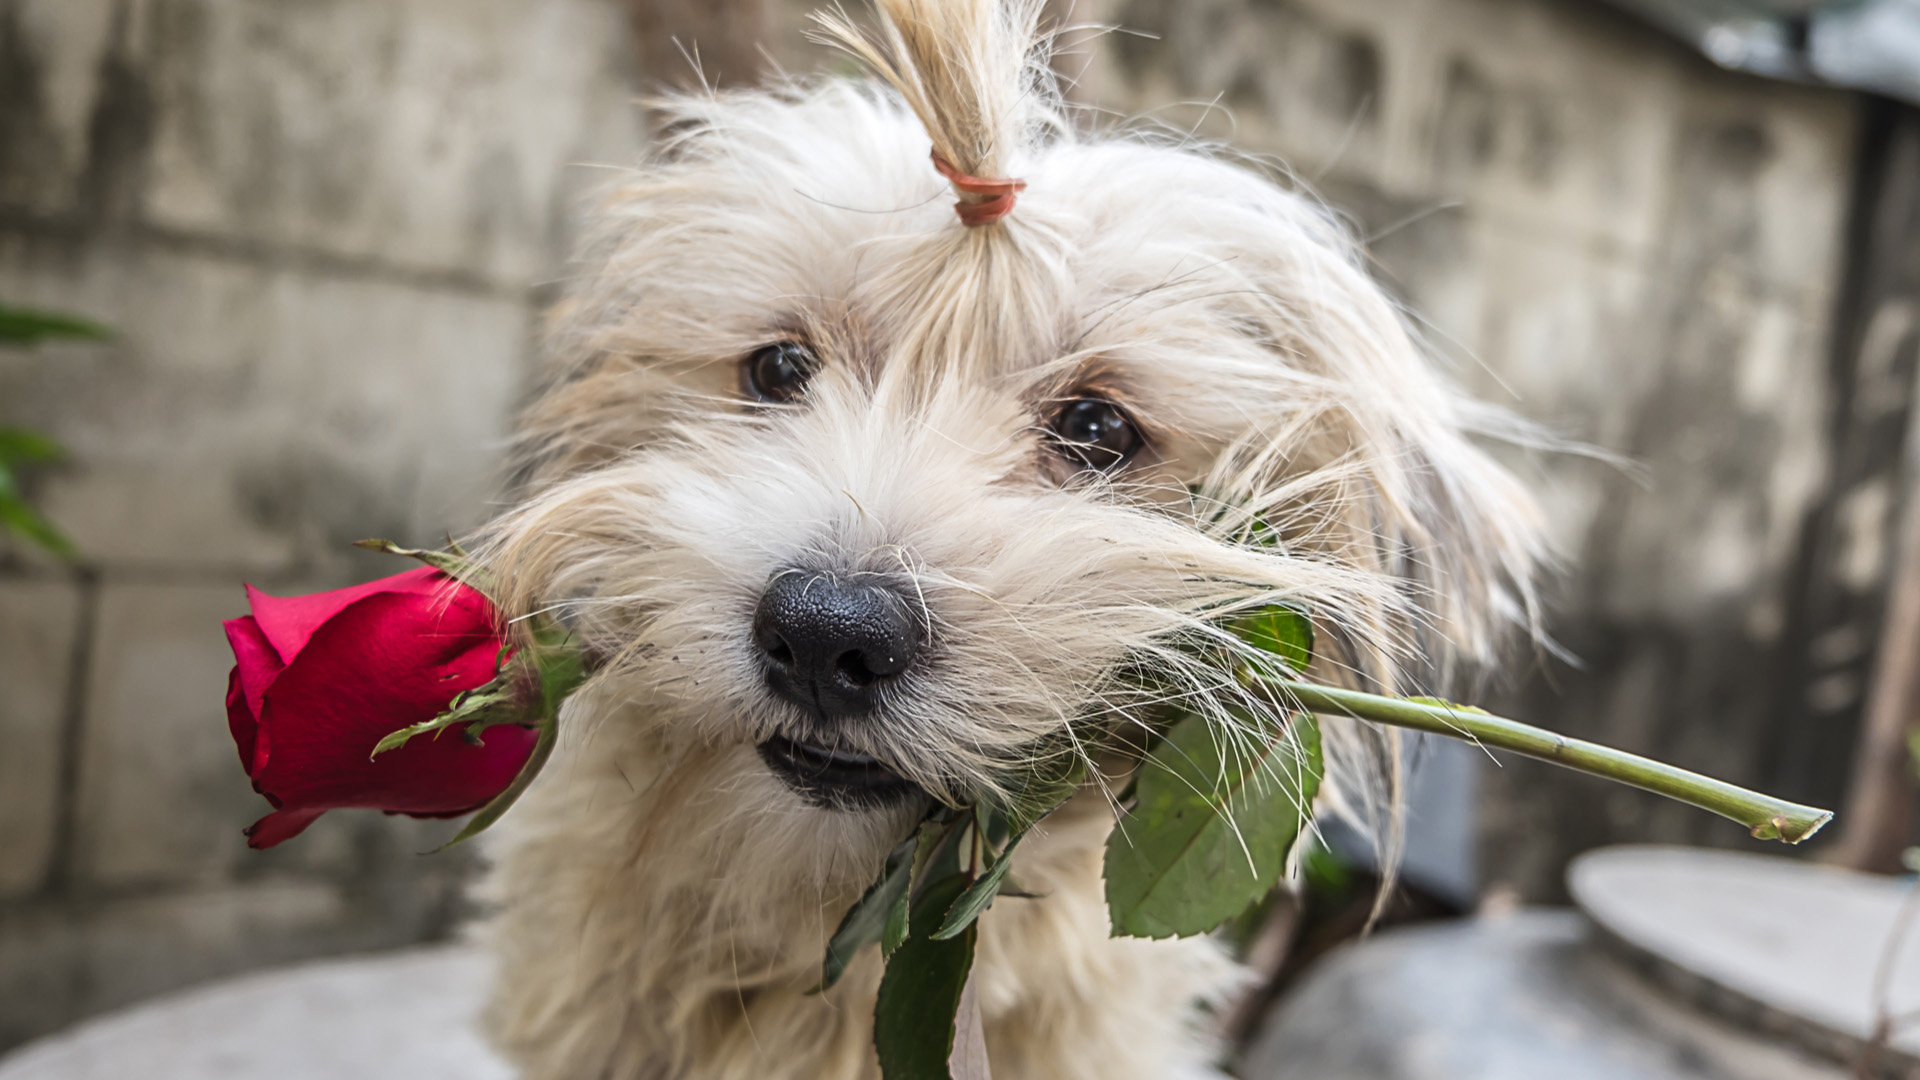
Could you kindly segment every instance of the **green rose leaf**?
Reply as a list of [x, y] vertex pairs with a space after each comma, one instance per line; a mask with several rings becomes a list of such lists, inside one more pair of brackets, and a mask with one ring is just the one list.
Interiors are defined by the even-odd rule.
[[942, 924], [931, 936], [937, 940], [951, 939], [966, 931], [991, 904], [998, 893], [1011, 865], [1013, 851], [1026, 833], [1022, 832], [1010, 839], [998, 858], [993, 860], [984, 872], [959, 897], [948, 911]]
[[[903, 888], [893, 900], [886, 912], [886, 917], [880, 940], [883, 958], [890, 957], [906, 938], [910, 928], [910, 909], [911, 888]], [[907, 881], [911, 882], [911, 861]]]
[[[956, 1018], [970, 973], [977, 937], [977, 926], [969, 925], [963, 932], [949, 940], [910, 934], [887, 961], [874, 1013], [874, 1043], [884, 1080], [953, 1080], [950, 1064], [955, 1044]], [[951, 908], [970, 883], [964, 874], [954, 874], [930, 883], [913, 904], [913, 925], [924, 927], [937, 925], [942, 915]]]
[[1236, 620], [1232, 627], [1234, 634], [1251, 645], [1277, 657], [1294, 673], [1305, 673], [1313, 654], [1314, 638], [1311, 620], [1302, 610], [1286, 605], [1271, 605]]
[[867, 946], [894, 936], [895, 947], [905, 936], [907, 928], [906, 910], [915, 853], [919, 838], [917, 833], [893, 849], [887, 858], [879, 877], [846, 913], [828, 944], [823, 964], [822, 979], [816, 991], [824, 991], [837, 983], [858, 953]]
[[1114, 935], [1159, 938], [1207, 933], [1268, 892], [1280, 878], [1288, 853], [1310, 812], [1323, 772], [1318, 729], [1310, 715], [1296, 714], [1284, 731], [1262, 740], [1258, 746], [1226, 745], [1210, 721], [1195, 715], [1176, 725], [1143, 764], [1138, 777], [1137, 801], [1109, 835], [1105, 858], [1106, 896]]
[[924, 886], [931, 876], [936, 876], [936, 855], [944, 855], [937, 869], [938, 876], [958, 873], [956, 855], [946, 841], [957, 830], [959, 819], [950, 808], [936, 805], [918, 827], [914, 838], [908, 889], [897, 898], [889, 912], [881, 940], [883, 955], [889, 958], [908, 937], [910, 926], [910, 905], [915, 886]]

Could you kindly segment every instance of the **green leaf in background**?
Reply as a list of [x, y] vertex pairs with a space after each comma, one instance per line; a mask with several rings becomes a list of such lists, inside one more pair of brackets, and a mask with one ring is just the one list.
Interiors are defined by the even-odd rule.
[[831, 988], [842, 976], [861, 949], [892, 936], [896, 947], [907, 931], [906, 905], [919, 836], [917, 832], [894, 848], [887, 858], [880, 876], [846, 913], [827, 946], [819, 992]]
[[1313, 655], [1314, 637], [1311, 621], [1307, 614], [1295, 607], [1284, 605], [1271, 605], [1236, 620], [1232, 627], [1233, 632], [1244, 641], [1279, 658], [1293, 672], [1304, 675]]
[[[885, 1080], [953, 1080], [949, 1063], [954, 1047], [957, 1014], [972, 966], [978, 927], [971, 925], [954, 938], [939, 940], [923, 934], [910, 934], [888, 960], [874, 1010], [874, 1044]], [[965, 874], [954, 874], [930, 883], [913, 904], [913, 925], [920, 927], [936, 926], [969, 885]]]
[[[0, 530], [12, 533], [61, 558], [70, 560], [78, 554], [73, 544], [21, 497], [8, 465], [15, 463], [45, 462], [60, 456], [60, 449], [50, 438], [18, 428], [0, 428]], [[49, 339], [107, 340], [113, 335], [107, 328], [85, 319], [59, 313], [0, 305], [0, 346], [27, 347]]]
[[49, 339], [108, 340], [113, 336], [107, 328], [91, 321], [73, 316], [45, 311], [0, 305], [0, 345], [30, 346]]
[[10, 532], [60, 558], [70, 559], [76, 556], [76, 549], [70, 540], [27, 503], [20, 493], [11, 471], [4, 459], [0, 459], [0, 529]]
[[1257, 900], [1278, 882], [1290, 850], [1308, 816], [1323, 773], [1318, 728], [1309, 715], [1296, 714], [1283, 732], [1272, 733], [1255, 744], [1229, 743], [1207, 718], [1194, 716], [1179, 723], [1141, 766], [1135, 803], [1109, 836], [1105, 859], [1106, 895], [1114, 935], [1159, 938], [1207, 933]]
[[60, 446], [52, 439], [37, 432], [18, 428], [0, 427], [0, 465], [12, 463], [42, 463], [56, 460], [62, 453]]

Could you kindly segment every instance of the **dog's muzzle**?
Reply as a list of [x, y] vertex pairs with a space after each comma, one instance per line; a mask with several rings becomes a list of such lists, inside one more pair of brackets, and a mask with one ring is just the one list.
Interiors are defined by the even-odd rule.
[[[794, 570], [775, 575], [761, 596], [751, 633], [762, 659], [767, 685], [776, 695], [806, 711], [818, 732], [836, 733], [874, 713], [887, 689], [910, 668], [925, 642], [921, 626], [900, 594], [881, 585], [844, 580], [832, 574]], [[811, 803], [834, 808], [863, 808], [896, 803], [919, 789], [873, 757], [781, 735], [760, 744], [759, 753], [771, 769]]]

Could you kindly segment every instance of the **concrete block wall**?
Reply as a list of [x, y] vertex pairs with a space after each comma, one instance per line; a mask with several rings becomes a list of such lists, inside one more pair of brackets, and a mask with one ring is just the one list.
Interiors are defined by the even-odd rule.
[[368, 813], [330, 815], [295, 846], [249, 853], [239, 830], [267, 808], [240, 771], [219, 710], [230, 661], [219, 621], [244, 612], [243, 580], [283, 593], [327, 588], [406, 568], [346, 546], [368, 534], [429, 543], [485, 514], [508, 416], [525, 383], [541, 289], [560, 268], [577, 202], [599, 179], [581, 164], [630, 161], [640, 138], [627, 10], [615, 0], [348, 0], [292, 5], [251, 0], [0, 0], [0, 302], [80, 312], [117, 330], [115, 343], [0, 353], [0, 423], [44, 429], [68, 447], [68, 461], [28, 476], [35, 499], [84, 552], [73, 568], [13, 546], [0, 554], [0, 1047], [106, 1007], [227, 971], [323, 953], [389, 946], [446, 933], [459, 916], [463, 857], [418, 858], [447, 827]]

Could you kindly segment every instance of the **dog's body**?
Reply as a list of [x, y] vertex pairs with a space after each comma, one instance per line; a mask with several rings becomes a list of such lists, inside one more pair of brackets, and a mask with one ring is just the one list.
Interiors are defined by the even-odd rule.
[[[847, 1078], [878, 1075], [870, 1038], [881, 959], [870, 949], [830, 992], [811, 996], [827, 937], [932, 796], [964, 804], [1041, 747], [1151, 715], [1119, 672], [1144, 656], [1172, 665], [1180, 705], [1226, 718], [1233, 690], [1165, 644], [1171, 634], [1208, 632], [1221, 613], [1279, 600], [1310, 605], [1324, 642], [1315, 677], [1393, 689], [1443, 676], [1449, 657], [1486, 658], [1500, 625], [1527, 609], [1538, 522], [1523, 491], [1464, 437], [1478, 414], [1436, 378], [1335, 224], [1312, 203], [1214, 155], [1140, 138], [1085, 139], [1058, 122], [1045, 75], [1030, 62], [1035, 2], [886, 2], [894, 37], [857, 45], [899, 91], [841, 80], [680, 103], [681, 124], [658, 160], [619, 186], [602, 213], [589, 267], [554, 321], [555, 379], [526, 417], [523, 496], [485, 549], [515, 611], [555, 610], [595, 652], [600, 672], [565, 713], [561, 750], [500, 831], [493, 931], [504, 962], [489, 1029], [531, 1080]], [[1032, 897], [1003, 898], [982, 918], [975, 986], [994, 1075], [1002, 1080], [1210, 1076], [1215, 1052], [1199, 1019], [1243, 978], [1213, 942], [1109, 938], [1100, 871], [1113, 788], [1092, 784], [1019, 849], [1012, 874]], [[791, 610], [769, 608], [777, 587], [795, 581], [877, 618], [890, 645], [831, 646], [840, 669], [810, 667]], [[958, 221], [928, 157], [929, 140], [955, 173], [1028, 180], [1011, 215], [970, 228]], [[1378, 735], [1327, 719], [1330, 766], [1351, 803], [1400, 758]]]

